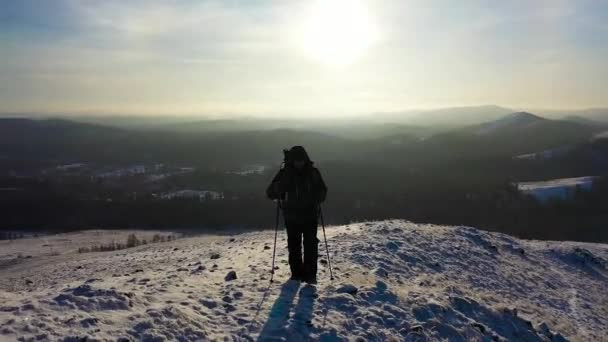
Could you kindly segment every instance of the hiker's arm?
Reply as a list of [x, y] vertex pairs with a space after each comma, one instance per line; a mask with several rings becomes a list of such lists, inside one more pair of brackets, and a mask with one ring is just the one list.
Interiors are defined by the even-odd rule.
[[282, 169], [277, 172], [277, 173], [266, 190], [266, 194], [268, 198], [273, 200], [279, 198], [281, 193], [279, 184], [280, 184], [282, 177], [283, 173], [283, 169]]
[[315, 183], [316, 192], [316, 196], [315, 201], [316, 199], [317, 203], [321, 203], [325, 201], [327, 194], [328, 189], [318, 169], [314, 169]]
[[279, 198], [286, 192], [287, 192], [290, 186], [290, 182], [292, 177], [292, 169], [288, 167], [284, 167], [286, 168], [281, 169], [274, 178], [267, 190], [267, 196], [271, 199], [275, 199]]

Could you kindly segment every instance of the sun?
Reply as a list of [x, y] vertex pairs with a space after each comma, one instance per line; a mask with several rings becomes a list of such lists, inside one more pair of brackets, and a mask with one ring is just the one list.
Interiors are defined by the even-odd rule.
[[374, 29], [369, 16], [369, 12], [362, 1], [352, 0], [320, 0], [314, 2], [306, 19], [301, 32], [303, 45], [307, 53], [316, 60], [324, 64], [338, 66], [349, 65], [358, 60], [371, 45], [374, 40]]

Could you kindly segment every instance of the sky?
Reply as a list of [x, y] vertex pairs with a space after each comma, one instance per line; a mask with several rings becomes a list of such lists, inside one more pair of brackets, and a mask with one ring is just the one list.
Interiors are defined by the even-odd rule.
[[227, 116], [237, 114], [281, 116], [334, 117], [411, 109], [494, 104], [515, 108], [541, 108], [564, 109], [608, 106], [608, 1], [539, 0], [485, 1], [394, 0], [327, 0], [323, 1], [201, 0], [0, 0], [0, 112], [152, 114]]

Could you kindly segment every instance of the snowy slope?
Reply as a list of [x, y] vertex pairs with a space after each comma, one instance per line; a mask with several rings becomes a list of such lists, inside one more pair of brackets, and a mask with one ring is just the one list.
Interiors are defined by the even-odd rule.
[[[0, 340], [54, 340], [79, 341], [86, 336], [91, 340], [171, 341], [222, 340], [232, 341], [275, 340], [303, 341], [310, 340], [335, 341], [505, 341], [608, 341], [608, 245], [582, 243], [525, 241], [501, 234], [489, 233], [470, 228], [421, 225], [398, 220], [355, 224], [328, 228], [328, 235], [336, 279], [329, 279], [324, 256], [320, 266], [319, 283], [316, 288], [289, 281], [284, 234], [280, 234], [276, 282], [269, 284], [273, 231], [258, 232], [229, 236], [210, 236], [187, 238], [114, 252], [78, 254], [73, 252], [54, 256], [40, 255], [0, 265]], [[42, 242], [31, 239], [12, 243], [33, 246]], [[238, 279], [224, 280], [229, 271], [235, 271]]]

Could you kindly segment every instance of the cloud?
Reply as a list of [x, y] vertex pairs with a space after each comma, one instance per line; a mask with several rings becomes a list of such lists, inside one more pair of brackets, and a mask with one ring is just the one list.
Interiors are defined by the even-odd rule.
[[141, 0], [59, 0], [51, 1], [20, 0], [1, 2], [0, 7], [0, 48], [4, 57], [0, 69], [2, 110], [54, 110], [69, 109], [143, 111], [212, 112], [216, 111], [251, 112], [345, 113], [382, 111], [409, 107], [466, 104], [478, 102], [518, 106], [603, 106], [608, 98], [608, 75], [604, 64], [608, 48], [608, 3], [586, 0], [520, 0], [497, 2], [475, 0], [452, 2], [425, 0], [365, 1], [377, 29], [378, 40], [353, 64], [340, 69], [322, 65], [302, 52], [296, 31], [302, 21], [308, 2], [299, 1]]
[[111, 1], [86, 2], [73, 1], [76, 10], [88, 28], [100, 35], [112, 36], [117, 41], [139, 49], [154, 49], [161, 53], [165, 52], [178, 55], [199, 54], [245, 53], [250, 50], [274, 44], [282, 38], [276, 33], [281, 31], [275, 17], [278, 6], [272, 6], [265, 8], [228, 6], [227, 2], [217, 1]]

